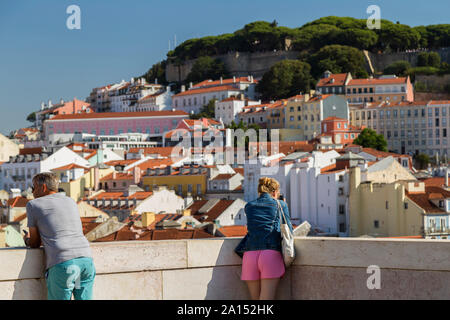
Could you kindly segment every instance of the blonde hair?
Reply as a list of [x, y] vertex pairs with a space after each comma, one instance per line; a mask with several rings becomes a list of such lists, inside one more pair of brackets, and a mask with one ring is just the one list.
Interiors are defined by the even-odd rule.
[[258, 189], [258, 193], [271, 193], [275, 191], [279, 190], [280, 186], [279, 182], [273, 178], [263, 177], [259, 179]]

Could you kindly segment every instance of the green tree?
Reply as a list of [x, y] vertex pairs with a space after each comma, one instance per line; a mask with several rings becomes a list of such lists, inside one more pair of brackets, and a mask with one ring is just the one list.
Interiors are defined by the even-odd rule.
[[375, 130], [368, 128], [366, 128], [362, 130], [362, 131], [356, 139], [354, 139], [353, 143], [362, 146], [362, 147], [371, 148], [381, 151], [387, 151], [387, 142], [382, 134], [377, 134]]
[[394, 74], [398, 76], [406, 76], [408, 73], [408, 71], [411, 67], [410, 63], [408, 61], [400, 60], [391, 64], [384, 69], [384, 74]]
[[158, 83], [163, 85], [167, 85], [168, 83], [165, 76], [166, 61], [162, 61], [155, 64], [143, 75], [138, 78], [144, 77], [148, 83], [154, 83], [157, 78]]
[[363, 53], [357, 49], [352, 47], [339, 45], [330, 45], [322, 48], [315, 54], [311, 55], [308, 60], [313, 71], [313, 75], [317, 78], [327, 70], [331, 71], [333, 73], [341, 73], [350, 72], [358, 78], [362, 78], [369, 77], [365, 69], [365, 61]]
[[34, 112], [30, 114], [29, 114], [26, 119], [28, 121], [34, 123], [36, 120], [36, 113]]
[[439, 68], [441, 63], [441, 59], [440, 55], [436, 52], [422, 52], [418, 55], [417, 66], [421, 67], [425, 67], [427, 66], [432, 67]]
[[428, 155], [423, 153], [421, 153], [416, 156], [416, 160], [419, 166], [419, 169], [423, 169], [427, 168], [428, 164], [430, 163], [430, 159]]
[[195, 83], [200, 82], [207, 79], [217, 79], [221, 77], [228, 77], [228, 73], [226, 71], [224, 63], [217, 59], [214, 59], [208, 56], [204, 56], [197, 59], [193, 66], [185, 81], [187, 83], [191, 82]]
[[191, 114], [190, 117], [191, 119], [210, 118], [214, 118], [215, 116], [215, 107], [216, 99], [211, 99], [208, 103], [208, 104], [203, 106], [198, 114]]
[[310, 74], [311, 68], [309, 64], [305, 62], [296, 60], [283, 60], [273, 65], [263, 76], [257, 86], [256, 90], [262, 94], [263, 100], [276, 100], [289, 97], [297, 94], [300, 92], [307, 92], [313, 87], [315, 82]]

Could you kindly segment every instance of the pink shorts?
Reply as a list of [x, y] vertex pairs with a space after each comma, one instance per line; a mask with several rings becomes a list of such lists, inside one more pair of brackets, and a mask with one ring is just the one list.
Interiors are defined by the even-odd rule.
[[244, 252], [242, 268], [241, 280], [255, 280], [275, 278], [279, 278], [283, 276], [285, 272], [285, 267], [284, 263], [283, 258], [280, 251], [274, 250], [258, 250], [256, 251], [248, 251]]

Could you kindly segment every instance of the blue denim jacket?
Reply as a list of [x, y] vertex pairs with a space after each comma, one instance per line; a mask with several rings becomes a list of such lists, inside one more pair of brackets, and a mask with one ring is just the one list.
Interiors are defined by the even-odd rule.
[[[241, 251], [250, 251], [271, 249], [281, 251], [281, 240], [280, 221], [277, 202], [274, 198], [267, 193], [262, 193], [257, 199], [248, 203], [245, 207], [245, 211], [247, 218], [247, 225], [248, 233], [236, 250], [236, 252]], [[280, 203], [283, 209], [286, 222], [292, 231], [289, 211], [286, 203], [280, 200]]]

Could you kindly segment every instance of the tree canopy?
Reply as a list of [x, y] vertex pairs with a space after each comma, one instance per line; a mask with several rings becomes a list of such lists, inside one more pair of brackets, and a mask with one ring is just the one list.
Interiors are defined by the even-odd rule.
[[227, 77], [228, 75], [227, 71], [226, 71], [224, 63], [217, 59], [214, 59], [208, 56], [204, 56], [197, 59], [192, 68], [185, 81], [187, 83], [191, 82], [195, 83], [200, 82], [206, 79], [217, 79], [221, 77]]
[[383, 135], [381, 134], [377, 134], [375, 130], [368, 128], [364, 128], [357, 138], [353, 140], [353, 143], [361, 146], [367, 148], [372, 148], [381, 151], [387, 151], [387, 142]]
[[312, 55], [307, 59], [311, 66], [313, 71], [313, 75], [317, 78], [327, 70], [331, 71], [333, 73], [341, 73], [350, 72], [358, 78], [362, 78], [369, 77], [365, 69], [365, 62], [364, 57], [361, 51], [355, 48], [349, 46], [335, 45], [330, 45], [322, 48], [316, 53]]
[[307, 92], [314, 86], [315, 82], [310, 74], [311, 70], [311, 66], [305, 62], [297, 60], [283, 60], [273, 65], [263, 76], [256, 88], [262, 95], [262, 100], [276, 100], [293, 96], [302, 92]]
[[386, 74], [392, 74], [402, 77], [400, 76], [405, 76], [408, 74], [408, 70], [411, 69], [411, 65], [408, 61], [400, 60], [391, 64], [385, 68], [383, 73]]

